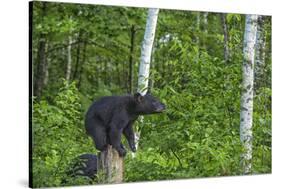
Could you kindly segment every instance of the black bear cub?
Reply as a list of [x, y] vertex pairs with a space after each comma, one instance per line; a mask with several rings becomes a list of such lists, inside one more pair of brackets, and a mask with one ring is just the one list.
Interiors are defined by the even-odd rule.
[[93, 179], [96, 177], [97, 171], [97, 156], [93, 154], [83, 154], [79, 156], [75, 158], [76, 159], [72, 162], [73, 164], [73, 165], [69, 171], [67, 171], [67, 175], [72, 177], [81, 176], [85, 176], [91, 179]]
[[113, 96], [103, 97], [92, 104], [89, 109], [86, 115], [85, 125], [86, 129], [86, 133], [93, 138], [95, 145], [98, 150], [102, 151], [106, 150], [108, 144], [112, 145], [112, 147], [116, 149], [121, 157], [126, 156], [126, 151], [124, 147], [121, 143], [121, 136], [123, 132], [127, 140], [132, 151], [134, 152], [136, 151], [135, 144], [135, 135], [132, 127], [135, 120], [141, 115], [160, 113], [165, 109], [165, 105], [151, 95], [147, 94], [143, 96], [139, 93], [133, 95], [121, 96]]

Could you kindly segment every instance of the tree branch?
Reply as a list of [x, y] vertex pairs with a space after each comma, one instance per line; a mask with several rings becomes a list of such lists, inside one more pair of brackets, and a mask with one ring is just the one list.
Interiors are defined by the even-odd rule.
[[179, 157], [174, 151], [172, 148], [171, 151], [178, 161], [180, 165], [181, 168], [183, 168], [182, 163]]

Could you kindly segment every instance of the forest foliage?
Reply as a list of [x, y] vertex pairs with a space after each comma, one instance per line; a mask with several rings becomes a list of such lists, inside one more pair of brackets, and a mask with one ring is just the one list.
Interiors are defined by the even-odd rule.
[[[240, 98], [241, 90], [245, 15], [196, 12], [172, 10], [160, 10], [159, 14], [150, 70], [149, 91], [167, 105], [167, 112], [157, 115], [145, 116], [143, 122], [136, 121], [135, 128], [141, 132], [139, 147], [135, 159], [129, 153], [125, 159], [125, 182], [237, 175], [241, 175], [240, 156], [243, 151], [239, 134]], [[34, 187], [88, 184], [103, 182], [98, 179], [94, 181], [84, 178], [70, 178], [65, 174], [74, 158], [84, 153], [97, 153], [92, 140], [85, 134], [84, 123], [85, 112], [92, 102], [102, 96], [127, 94], [136, 91], [141, 44], [144, 33], [147, 9], [143, 8], [136, 8], [56, 3], [34, 2], [32, 12], [32, 76], [33, 80], [32, 135], [32, 170]], [[256, 58], [265, 60], [255, 65], [255, 76], [253, 126], [253, 145], [252, 174], [271, 173], [271, 17], [263, 16], [260, 25], [265, 46]], [[70, 77], [66, 79], [68, 64], [71, 64]], [[229, 50], [229, 56], [225, 58], [225, 44]], [[227, 35], [223, 32], [226, 25]]]

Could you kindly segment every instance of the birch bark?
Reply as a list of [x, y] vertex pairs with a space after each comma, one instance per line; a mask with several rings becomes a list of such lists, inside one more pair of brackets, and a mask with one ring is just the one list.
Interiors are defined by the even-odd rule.
[[141, 50], [141, 57], [139, 70], [138, 81], [138, 92], [142, 94], [144, 96], [147, 92], [149, 77], [150, 64], [152, 51], [153, 43], [155, 35], [156, 28], [159, 9], [152, 8], [148, 10], [148, 15], [147, 19], [145, 32]]
[[71, 61], [72, 63], [71, 54], [71, 48], [72, 38], [70, 35], [68, 38], [67, 54], [67, 64], [66, 77], [66, 81], [68, 82], [70, 81], [71, 69], [71, 63], [72, 65]]
[[251, 171], [252, 147], [252, 127], [253, 105], [253, 92], [254, 70], [254, 66], [255, 48], [257, 28], [257, 15], [246, 15], [246, 20], [244, 37], [243, 54], [242, 78], [243, 79], [242, 83], [241, 106], [240, 104], [241, 109], [240, 116], [240, 139], [244, 148], [244, 151], [242, 155], [242, 161], [241, 161], [244, 174], [249, 174]]
[[[141, 55], [139, 71], [138, 80], [138, 87], [137, 91], [142, 95], [144, 95], [147, 93], [149, 80], [149, 76], [151, 57], [153, 45], [156, 29], [159, 10], [159, 9], [152, 8], [148, 10], [148, 15], [146, 23], [146, 27], [143, 42], [142, 41]], [[136, 131], [135, 134], [135, 140], [136, 148], [137, 150], [138, 146], [140, 135], [140, 131]], [[135, 157], [135, 153], [132, 153], [132, 156]], [[140, 119], [141, 123], [142, 121], [142, 116]]]

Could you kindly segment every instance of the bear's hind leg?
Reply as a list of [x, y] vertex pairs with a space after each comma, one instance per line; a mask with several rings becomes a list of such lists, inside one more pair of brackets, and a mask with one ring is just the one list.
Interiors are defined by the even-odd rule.
[[105, 126], [98, 122], [100, 121], [96, 120], [93, 120], [92, 119], [93, 123], [90, 127], [87, 128], [87, 134], [91, 136], [95, 144], [96, 148], [97, 149], [101, 151], [102, 151], [106, 150], [107, 146], [107, 137], [106, 130]]

